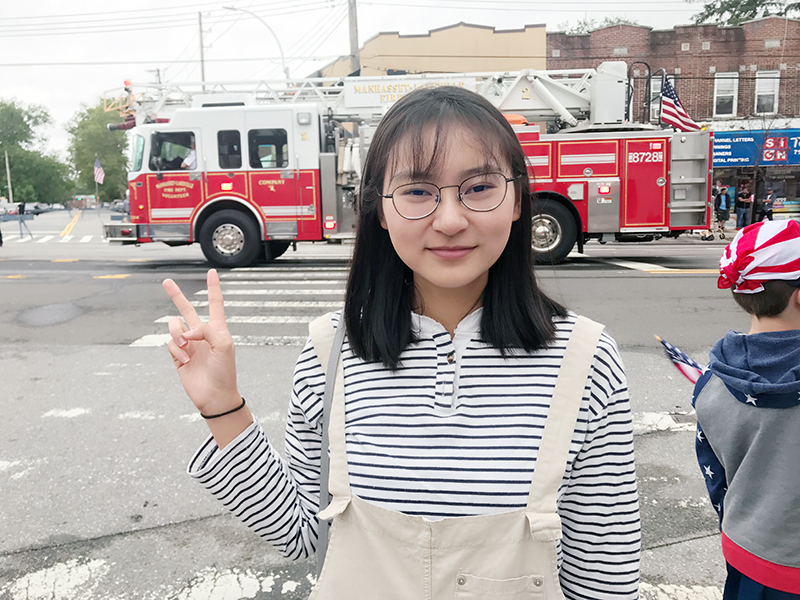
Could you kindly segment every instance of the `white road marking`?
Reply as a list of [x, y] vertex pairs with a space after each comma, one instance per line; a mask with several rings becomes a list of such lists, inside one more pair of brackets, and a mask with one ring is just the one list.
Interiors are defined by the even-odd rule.
[[72, 240], [74, 236], [70, 235], [66, 235], [58, 241], [60, 242], [58, 243], [66, 243]]
[[50, 417], [65, 418], [75, 418], [90, 413], [90, 410], [85, 408], [74, 408], [69, 410], [63, 409], [54, 409], [47, 412], [42, 415], [42, 418]]
[[255, 274], [261, 273], [265, 274], [276, 273], [290, 277], [295, 273], [312, 272], [341, 272], [345, 273], [349, 271], [349, 267], [345, 266], [315, 267], [302, 267], [296, 269], [288, 265], [281, 267], [276, 266], [268, 267], [244, 267], [232, 269], [231, 272], [221, 274], [221, 278], [251, 277]]
[[642, 271], [669, 271], [674, 270], [669, 268], [649, 263], [612, 259], [603, 259], [603, 261], [623, 268]]
[[642, 582], [640, 585], [640, 600], [721, 600], [722, 596], [722, 590], [715, 586], [693, 586], [662, 584], [654, 585]]
[[[226, 316], [226, 320], [228, 324], [307, 324], [320, 315], [313, 316]], [[169, 315], [157, 319], [154, 323], [167, 323], [178, 315]], [[202, 315], [199, 318], [204, 322], [208, 322], [208, 316]]]
[[55, 237], [54, 235], [49, 235], [42, 237], [43, 238], [37, 240], [36, 243], [45, 243], [49, 241]]
[[667, 413], [645, 412], [634, 416], [634, 424], [633, 422], [634, 435], [640, 435], [654, 432], [665, 431], [696, 431], [696, 417], [694, 411], [687, 413]]
[[[305, 344], [308, 336], [250, 336], [232, 335], [235, 346], [286, 346], [290, 345], [301, 346]], [[170, 334], [150, 334], [142, 337], [131, 343], [129, 347], [156, 347], [165, 346], [171, 337]]]
[[[343, 307], [343, 302], [315, 301], [249, 301], [225, 300], [225, 308], [324, 308], [334, 308], [338, 309]], [[199, 308], [209, 306], [209, 301], [190, 301], [191, 305]]]
[[313, 280], [270, 280], [262, 279], [258, 280], [253, 279], [237, 281], [239, 280], [224, 280], [224, 286], [240, 285], [244, 286], [251, 285], [262, 285], [266, 284], [275, 285], [341, 285], [345, 281], [342, 279]]
[[103, 560], [94, 560], [87, 562], [80, 562], [76, 560], [69, 560], [35, 572], [24, 575], [0, 589], [0, 592], [9, 592], [11, 600], [82, 600], [96, 597], [95, 592], [100, 580], [107, 576], [110, 570], [109, 565]]
[[33, 238], [30, 236], [26, 236], [28, 237], [21, 237], [20, 239], [16, 240], [16, 243], [24, 243], [32, 240]]
[[90, 241], [94, 237], [91, 235], [86, 235], [81, 238], [79, 242], [82, 243], [86, 243]]
[[[333, 295], [342, 295], [346, 291], [342, 288], [332, 288], [328, 289], [298, 289], [294, 290], [280, 289], [238, 289], [226, 290], [223, 294], [224, 297], [239, 295], [247, 295], [251, 296], [266, 295], [295, 295], [299, 296], [306, 295], [311, 296], [324, 295], [328, 296]], [[200, 290], [194, 295], [208, 295], [208, 290]]]

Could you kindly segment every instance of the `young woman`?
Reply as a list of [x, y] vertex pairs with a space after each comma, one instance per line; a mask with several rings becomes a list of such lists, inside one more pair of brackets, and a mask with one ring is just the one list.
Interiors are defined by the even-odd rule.
[[308, 341], [296, 364], [286, 437], [286, 459], [277, 454], [242, 400], [236, 385], [233, 344], [226, 327], [219, 281], [214, 270], [208, 276], [210, 320], [203, 324], [172, 280], [163, 283], [189, 327], [173, 319], [169, 349], [185, 389], [213, 433], [189, 464], [189, 472], [249, 526], [291, 559], [315, 553], [320, 517], [334, 521], [324, 567], [311, 597], [321, 599], [526, 598], [637, 599], [640, 537], [630, 407], [624, 372], [614, 341], [597, 326], [570, 313], [539, 290], [533, 272], [531, 245], [531, 196], [525, 155], [510, 125], [488, 101], [471, 92], [449, 87], [411, 92], [390, 109], [375, 132], [364, 169], [357, 235], [344, 312], [331, 314], [322, 325], [347, 328], [329, 419], [332, 504], [320, 499], [322, 407], [330, 342]]

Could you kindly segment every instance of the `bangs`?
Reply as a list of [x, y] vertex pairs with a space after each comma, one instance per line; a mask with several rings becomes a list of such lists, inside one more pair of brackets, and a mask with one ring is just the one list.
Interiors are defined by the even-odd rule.
[[438, 111], [420, 111], [428, 114], [415, 115], [411, 114], [407, 115], [407, 122], [400, 126], [403, 133], [398, 142], [389, 151], [384, 175], [386, 184], [392, 180], [400, 178], [411, 181], [434, 181], [449, 159], [448, 150], [464, 144], [469, 144], [483, 155], [483, 163], [475, 166], [487, 172], [506, 172], [511, 166], [503, 157], [508, 155], [504, 150], [503, 135], [498, 130], [497, 121], [486, 119], [484, 114], [478, 113], [474, 115], [457, 112], [451, 107], [444, 106]]

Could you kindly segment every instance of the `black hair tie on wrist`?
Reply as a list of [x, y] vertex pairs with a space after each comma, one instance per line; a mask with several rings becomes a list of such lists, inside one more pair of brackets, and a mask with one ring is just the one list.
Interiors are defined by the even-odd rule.
[[205, 415], [200, 412], [200, 416], [205, 419], [212, 419], [222, 417], [233, 413], [238, 411], [244, 407], [246, 403], [244, 398], [242, 398], [242, 403], [238, 406], [232, 409], [218, 414], [212, 415]]

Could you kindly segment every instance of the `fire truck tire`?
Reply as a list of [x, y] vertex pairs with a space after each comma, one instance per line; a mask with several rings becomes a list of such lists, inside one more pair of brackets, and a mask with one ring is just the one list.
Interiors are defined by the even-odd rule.
[[574, 218], [568, 208], [553, 200], [546, 199], [533, 205], [532, 226], [532, 245], [536, 262], [542, 264], [555, 264], [563, 261], [575, 245], [577, 238], [577, 226]]
[[257, 226], [248, 216], [236, 210], [222, 210], [211, 215], [203, 225], [199, 238], [202, 250], [206, 258], [213, 266], [223, 268], [235, 268], [249, 265], [256, 261], [260, 250], [261, 242]]

